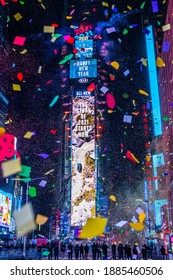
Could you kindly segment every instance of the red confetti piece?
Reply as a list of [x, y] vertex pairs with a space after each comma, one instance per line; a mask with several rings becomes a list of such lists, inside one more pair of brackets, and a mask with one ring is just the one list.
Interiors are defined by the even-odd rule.
[[50, 130], [50, 133], [55, 135], [57, 131], [55, 130]]
[[56, 23], [52, 23], [51, 26], [56, 27], [58, 27], [58, 24]]
[[75, 54], [79, 51], [76, 49], [77, 48], [73, 49], [73, 53]]
[[23, 79], [23, 75], [20, 71], [17, 75], [17, 79], [20, 81], [24, 80]]

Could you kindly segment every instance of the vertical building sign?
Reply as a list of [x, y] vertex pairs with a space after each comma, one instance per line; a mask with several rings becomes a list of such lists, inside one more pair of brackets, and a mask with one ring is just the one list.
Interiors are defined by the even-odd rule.
[[87, 219], [91, 217], [95, 217], [95, 208], [96, 186], [95, 163], [95, 99], [94, 95], [90, 92], [86, 90], [79, 90], [74, 92], [72, 106], [72, 177], [71, 200], [71, 226], [81, 226], [85, 224]]
[[147, 31], [148, 31], [145, 36], [146, 42], [147, 51], [148, 65], [149, 76], [150, 86], [150, 92], [152, 103], [151, 101], [152, 106], [153, 122], [153, 126], [154, 136], [158, 136], [162, 134], [162, 128], [161, 115], [160, 102], [158, 85], [157, 74], [156, 64], [155, 49], [154, 37], [153, 33], [153, 29], [151, 25], [147, 27]]

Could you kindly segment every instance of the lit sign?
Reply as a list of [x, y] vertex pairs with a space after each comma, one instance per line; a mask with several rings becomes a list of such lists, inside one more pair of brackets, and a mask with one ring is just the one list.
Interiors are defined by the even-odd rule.
[[7, 193], [0, 190], [0, 226], [8, 227], [10, 226], [11, 218], [12, 201], [12, 195]]
[[163, 217], [161, 216], [165, 213], [161, 213], [163, 212], [162, 209], [163, 207], [162, 206], [166, 204], [166, 205], [168, 204], [168, 200], [166, 199], [162, 200], [156, 200], [155, 199], [154, 204], [155, 220], [156, 226], [161, 226], [163, 221]]
[[157, 74], [155, 52], [155, 45], [154, 41], [152, 25], [146, 28], [150, 31], [150, 33], [145, 35], [147, 50], [148, 66], [150, 85], [150, 89], [151, 97], [152, 103], [151, 101], [152, 107], [153, 118], [154, 132], [154, 136], [158, 136], [162, 134], [161, 114], [160, 107], [160, 103], [158, 85]]
[[165, 164], [164, 161], [164, 155], [165, 154], [162, 153], [158, 154], [152, 155], [153, 167], [153, 174], [155, 178], [154, 180], [155, 190], [158, 190], [158, 181], [157, 177], [158, 173], [157, 174], [157, 169], [159, 166], [163, 166]]
[[95, 208], [96, 204], [95, 201], [96, 191], [95, 158], [95, 109], [94, 103], [95, 99], [90, 92], [83, 90], [84, 91], [79, 90], [74, 93], [72, 109], [73, 114], [72, 127], [72, 176], [71, 199], [71, 226], [80, 226], [86, 223], [87, 218], [91, 217], [95, 217]]
[[145, 169], [146, 178], [147, 182], [148, 190], [151, 191], [152, 191], [152, 179], [153, 181], [152, 172], [152, 167], [151, 158], [151, 154], [148, 153], [146, 156]]
[[91, 58], [93, 54], [93, 40], [76, 40], [75, 43], [75, 48], [79, 51], [75, 54], [76, 58]]
[[89, 32], [91, 29], [92, 31], [92, 25], [90, 24], [86, 24], [82, 23], [82, 25], [81, 23], [78, 29], [77, 27], [74, 31], [75, 35], [77, 35], [77, 36], [84, 33]]
[[76, 78], [92, 78], [97, 77], [97, 60], [95, 59], [88, 59], [84, 60], [71, 60], [70, 63], [70, 77], [71, 79]]

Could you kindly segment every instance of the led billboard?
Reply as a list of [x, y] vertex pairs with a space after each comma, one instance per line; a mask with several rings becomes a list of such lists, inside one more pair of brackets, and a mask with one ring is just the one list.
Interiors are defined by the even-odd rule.
[[91, 217], [95, 217], [95, 209], [96, 205], [95, 201], [96, 193], [96, 177], [95, 173], [96, 169], [95, 148], [95, 105], [94, 107], [95, 97], [89, 91], [85, 90], [79, 90], [74, 93], [73, 99], [72, 110], [73, 114], [72, 121], [72, 165], [71, 198], [71, 226], [83, 226], [86, 222], [87, 218]]
[[93, 40], [75, 40], [75, 48], [77, 49], [77, 53], [75, 55], [76, 58], [91, 58], [93, 54]]
[[12, 202], [12, 194], [7, 193], [0, 190], [0, 226], [7, 227], [9, 227], [11, 222], [11, 218]]
[[97, 77], [97, 60], [95, 59], [87, 59], [83, 60], [71, 60], [70, 63], [70, 77], [71, 79], [80, 78], [92, 78]]
[[150, 32], [145, 35], [147, 51], [148, 65], [149, 76], [150, 84], [150, 91], [151, 97], [152, 103], [151, 101], [152, 107], [153, 118], [154, 136], [158, 136], [162, 134], [162, 128], [161, 115], [160, 102], [158, 85], [157, 72], [156, 65], [155, 48], [155, 44], [154, 39], [153, 30], [152, 26], [148, 26], [147, 29]]

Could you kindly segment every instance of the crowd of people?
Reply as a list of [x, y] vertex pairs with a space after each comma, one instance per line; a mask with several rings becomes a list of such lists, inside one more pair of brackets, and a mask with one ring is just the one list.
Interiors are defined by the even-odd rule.
[[[48, 252], [48, 260], [57, 259], [66, 259], [70, 260], [74, 259], [76, 260], [81, 259], [87, 260], [90, 253], [90, 259], [97, 260], [105, 260], [109, 259], [116, 260], [138, 260], [142, 259], [143, 260], [152, 259], [152, 247], [145, 244], [141, 246], [136, 242], [132, 247], [126, 242], [125, 246], [121, 243], [112, 242], [114, 243], [108, 245], [106, 241], [100, 242], [95, 241], [91, 243], [93, 244], [89, 244], [81, 242], [80, 244], [77, 242], [70, 242], [66, 244], [65, 242], [58, 242], [56, 243], [52, 242], [46, 245]], [[166, 251], [163, 245], [159, 252], [163, 259], [166, 259]], [[46, 246], [37, 246], [38, 255], [40, 260], [42, 256], [41, 253], [43, 248]]]
[[[113, 242], [108, 242], [104, 240], [100, 241], [101, 240], [96, 240], [92, 242], [82, 241], [74, 241], [76, 240], [66, 242], [64, 241], [56, 240], [50, 241], [46, 243], [32, 245], [29, 239], [26, 244], [25, 255], [28, 260], [30, 253], [35, 251], [33, 258], [40, 259], [46, 258], [50, 260], [66, 259], [71, 260], [73, 259], [78, 260], [78, 259], [83, 260], [93, 259], [94, 260], [105, 260], [109, 259], [116, 260], [138, 260], [142, 259], [143, 260], [152, 259], [153, 248], [145, 244], [141, 246], [136, 242], [132, 247], [127, 241], [125, 244]], [[23, 244], [21, 243], [20, 245], [16, 246], [9, 245], [4, 247], [4, 250], [9, 250], [14, 249], [12, 250], [19, 251], [22, 255], [23, 251]], [[159, 247], [159, 254], [163, 259], [167, 259], [167, 255], [164, 246]]]

